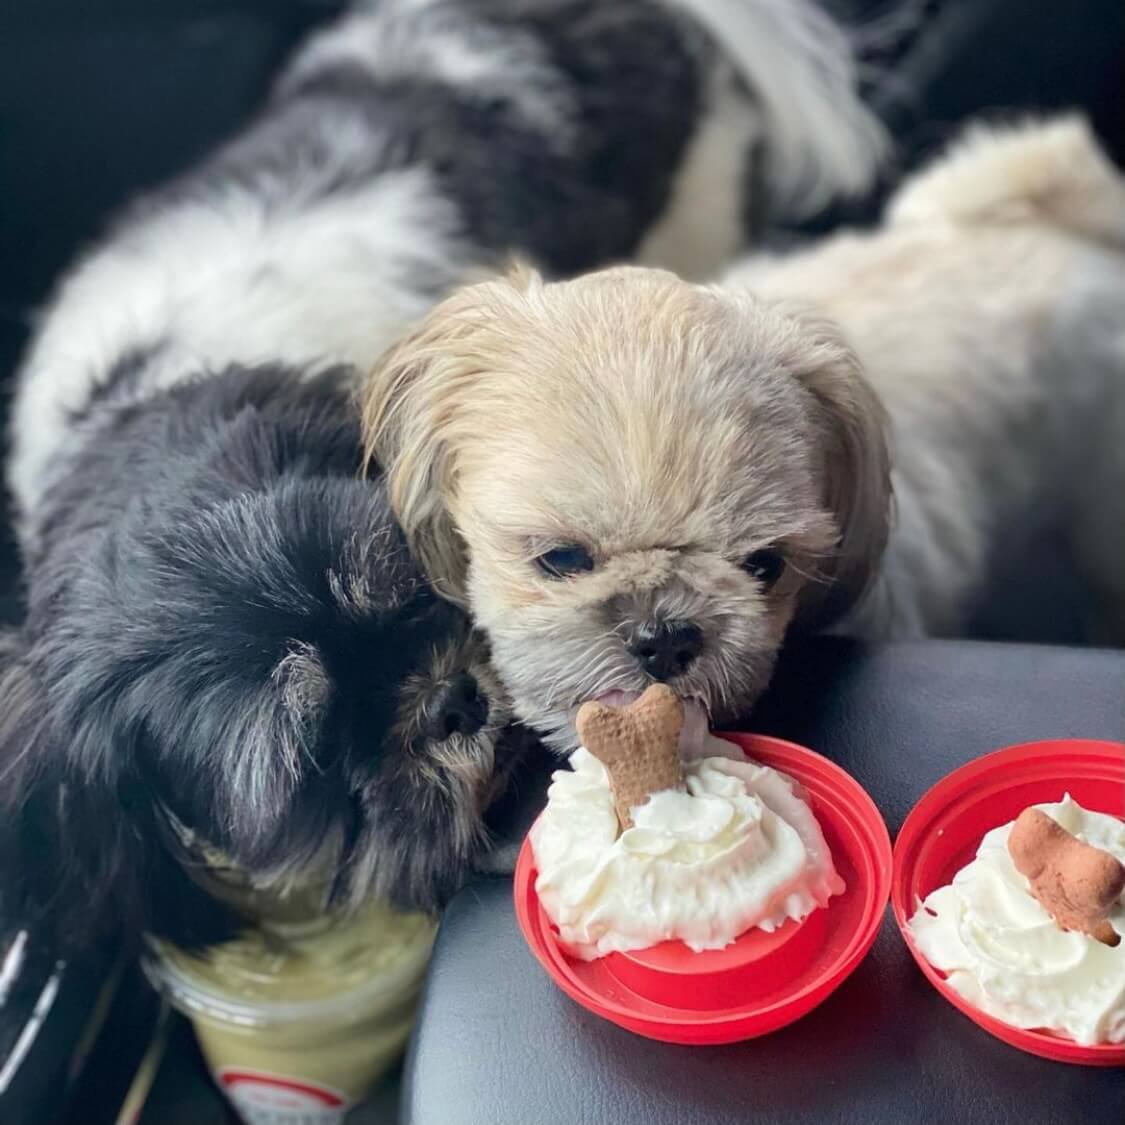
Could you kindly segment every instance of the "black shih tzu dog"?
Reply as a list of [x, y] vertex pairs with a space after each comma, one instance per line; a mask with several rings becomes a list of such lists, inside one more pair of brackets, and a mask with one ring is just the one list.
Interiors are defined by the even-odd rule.
[[111, 924], [193, 945], [221, 938], [237, 923], [199, 877], [200, 854], [217, 852], [260, 885], [326, 876], [338, 901], [354, 903], [373, 893], [419, 908], [440, 905], [488, 850], [487, 813], [524, 744], [468, 620], [426, 585], [391, 517], [380, 481], [362, 479], [353, 383], [408, 326], [457, 283], [518, 251], [559, 275], [625, 256], [707, 274], [743, 242], [745, 216], [762, 210], [746, 192], [765, 182], [777, 210], [806, 208], [832, 192], [862, 188], [875, 169], [880, 134], [857, 100], [846, 42], [810, 0], [389, 0], [360, 6], [299, 51], [258, 121], [194, 173], [139, 202], [63, 282], [26, 359], [15, 404], [9, 473], [27, 579], [28, 619], [0, 644], [0, 921], [49, 925], [71, 945], [91, 940]]
[[409, 906], [433, 908], [453, 890], [489, 844], [484, 819], [524, 741], [490, 674], [486, 650], [463, 615], [432, 593], [406, 550], [380, 484], [358, 478], [358, 431], [347, 380], [334, 371], [303, 381], [298, 372], [274, 366], [231, 369], [104, 412], [95, 442], [81, 443], [52, 489], [42, 548], [32, 559], [29, 610], [25, 628], [4, 640], [0, 729], [4, 769], [6, 887], [43, 906], [78, 938], [87, 931], [95, 906], [106, 906], [109, 919], [193, 944], [218, 939], [233, 923], [192, 870], [203, 865], [196, 841], [263, 884], [325, 876], [338, 899], [353, 903], [377, 893]]

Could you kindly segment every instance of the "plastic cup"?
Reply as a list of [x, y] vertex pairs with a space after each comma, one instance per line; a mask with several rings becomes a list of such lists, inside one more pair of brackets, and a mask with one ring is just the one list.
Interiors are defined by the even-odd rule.
[[771, 934], [752, 928], [723, 950], [696, 953], [680, 942], [666, 942], [651, 948], [582, 962], [567, 955], [535, 892], [536, 871], [530, 842], [525, 840], [516, 867], [514, 890], [517, 919], [531, 950], [554, 982], [577, 1003], [607, 1020], [643, 1036], [664, 1041], [698, 1045], [730, 1042], [762, 1036], [795, 1021], [821, 1003], [854, 971], [875, 940], [890, 893], [891, 847], [885, 823], [868, 794], [844, 770], [812, 751], [778, 739], [758, 735], [726, 734], [748, 757], [786, 773], [803, 785], [847, 889], [799, 923], [789, 922]]
[[[151, 981], [191, 1022], [215, 1082], [247, 1125], [338, 1125], [352, 1106], [363, 1099], [400, 1057], [411, 1029], [415, 1006], [432, 944], [433, 926], [429, 919], [411, 918], [411, 927], [394, 926], [383, 933], [384, 946], [374, 958], [363, 954], [364, 941], [377, 950], [381, 932], [361, 915], [358, 921], [275, 927], [259, 961], [243, 952], [233, 957], [221, 945], [198, 957], [156, 942], [145, 966]], [[330, 960], [317, 964], [318, 943], [329, 929], [336, 944], [351, 926], [354, 955], [334, 979]], [[283, 953], [269, 953], [280, 931]], [[293, 999], [280, 998], [289, 989]]]
[[1031, 1054], [1058, 1061], [1088, 1065], [1125, 1066], [1125, 1046], [1109, 1044], [1085, 1046], [1048, 1031], [1019, 1029], [979, 1010], [949, 985], [944, 974], [932, 966], [915, 946], [907, 925], [920, 903], [936, 888], [949, 884], [956, 873], [974, 858], [984, 833], [1015, 819], [1027, 805], [1059, 802], [1067, 792], [1086, 809], [1125, 818], [1125, 744], [1082, 740], [1055, 740], [1018, 745], [988, 754], [947, 775], [919, 799], [904, 823], [895, 844], [892, 902], [896, 921], [913, 956], [928, 980], [950, 1003], [995, 1037]]

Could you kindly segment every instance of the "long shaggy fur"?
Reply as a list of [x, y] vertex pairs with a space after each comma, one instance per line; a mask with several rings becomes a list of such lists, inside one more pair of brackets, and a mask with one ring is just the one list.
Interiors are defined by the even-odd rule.
[[[748, 186], [805, 151], [814, 181], [832, 191], [858, 187], [856, 168], [876, 157], [870, 145], [846, 174], [824, 155], [826, 111], [786, 117], [765, 109], [820, 71], [825, 52], [782, 34], [774, 0], [746, 0], [761, 10], [752, 51], [704, 17], [716, 4], [623, 0], [389, 0], [360, 6], [298, 52], [257, 121], [193, 173], [137, 202], [61, 283], [20, 373], [8, 472], [28, 579], [28, 621], [0, 642], [0, 869], [5, 924], [40, 921], [75, 946], [120, 923], [196, 944], [227, 932], [232, 921], [213, 901], [198, 856], [217, 851], [259, 883], [326, 878], [340, 902], [384, 892], [409, 905], [438, 905], [487, 850], [486, 815], [526, 737], [507, 725], [509, 705], [464, 614], [436, 598], [404, 546], [378, 479], [359, 480], [359, 437], [349, 393], [360, 372], [457, 282], [521, 250], [557, 274], [632, 255], [707, 272], [743, 242]], [[847, 80], [831, 100], [868, 140], [870, 127]], [[702, 235], [695, 193], [706, 192], [711, 223]], [[771, 43], [793, 63], [781, 72], [772, 61]]]
[[979, 608], [991, 575], [1050, 533], [1064, 536], [1100, 607], [1089, 629], [1097, 640], [1125, 644], [1125, 322], [1125, 181], [1103, 154], [1084, 119], [1068, 117], [1002, 128], [974, 125], [949, 153], [908, 181], [890, 202], [886, 224], [872, 234], [844, 234], [786, 260], [750, 259], [730, 272], [726, 284], [774, 299], [802, 298], [841, 326], [892, 421], [896, 523], [875, 589], [845, 627], [869, 636], [951, 635], [963, 631]]
[[[614, 270], [555, 285], [526, 274], [458, 293], [382, 360], [369, 385], [365, 423], [370, 452], [387, 468], [392, 505], [427, 568], [472, 610], [493, 641], [496, 665], [522, 716], [562, 746], [572, 745], [574, 708], [586, 698], [614, 690], [638, 691], [651, 677], [633, 634], [669, 623], [694, 627], [704, 648], [669, 677], [680, 693], [702, 698], [717, 720], [746, 711], [764, 686], [790, 622], [888, 637], [948, 633], [964, 629], [997, 553], [1017, 550], [1048, 522], [1070, 533], [1079, 562], [1106, 600], [1100, 627], [1108, 637], [1125, 638], [1125, 326], [1124, 185], [1079, 120], [998, 132], [980, 131], [904, 187], [877, 233], [842, 235], [790, 259], [750, 258], [717, 287], [701, 288], [654, 271]], [[540, 565], [560, 545], [585, 560], [562, 578]], [[775, 552], [768, 575], [753, 560], [763, 547]]]
[[[451, 288], [519, 251], [556, 276], [631, 257], [686, 273], [710, 276], [743, 247], [749, 213], [783, 216], [808, 197], [795, 176], [816, 196], [859, 189], [876, 174], [881, 147], [879, 128], [857, 97], [847, 44], [808, 0], [740, 0], [741, 16], [725, 27], [726, 0], [388, 0], [364, 5], [310, 42], [284, 73], [260, 120], [189, 177], [139, 202], [99, 248], [66, 277], [25, 364], [14, 409], [9, 477], [25, 541], [35, 542], [42, 496], [65, 462], [56, 455], [74, 439], [73, 418], [127, 356], [144, 356], [139, 383], [167, 385], [206, 370], [276, 361], [303, 370], [338, 362], [368, 369], [387, 345]], [[752, 189], [771, 176], [787, 187], [764, 206]]]
[[[317, 878], [343, 903], [379, 894], [425, 909], [443, 901], [488, 847], [484, 816], [522, 746], [480, 640], [471, 635], [465, 616], [433, 596], [405, 547], [380, 485], [358, 480], [358, 434], [348, 385], [335, 372], [302, 382], [298, 373], [272, 367], [228, 371], [107, 414], [95, 442], [74, 453], [73, 471], [54, 485], [46, 541], [32, 571], [27, 622], [4, 639], [0, 667], [5, 913], [47, 927], [78, 946], [112, 923], [194, 944], [221, 938], [237, 922], [218, 906], [201, 856], [211, 851], [262, 886]], [[450, 691], [467, 676], [480, 698], [478, 720], [460, 730], [443, 726]]]
[[[796, 612], [821, 623], [859, 600], [874, 572], [887, 530], [888, 468], [882, 413], [836, 326], [792, 306], [687, 284], [668, 274], [628, 267], [551, 285], [526, 272], [463, 290], [445, 302], [381, 362], [368, 387], [365, 421], [371, 452], [386, 469], [392, 503], [413, 548], [440, 589], [467, 605], [491, 639], [495, 664], [523, 718], [565, 748], [572, 741], [572, 717], [582, 701], [608, 691], [640, 691], [649, 678], [634, 652], [639, 634], [670, 623], [688, 623], [704, 636], [703, 653], [671, 681], [680, 693], [702, 699], [716, 721], [734, 717], [767, 683], [780, 641]], [[556, 547], [578, 544], [594, 560], [591, 572], [560, 580], [538, 569], [535, 561]], [[768, 588], [743, 568], [755, 551], [782, 550], [790, 571]]]

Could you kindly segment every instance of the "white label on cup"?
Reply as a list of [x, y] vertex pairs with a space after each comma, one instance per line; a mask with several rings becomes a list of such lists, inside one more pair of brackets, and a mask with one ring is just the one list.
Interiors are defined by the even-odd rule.
[[294, 1078], [243, 1069], [223, 1068], [216, 1076], [221, 1087], [246, 1125], [340, 1125], [352, 1104], [342, 1092]]

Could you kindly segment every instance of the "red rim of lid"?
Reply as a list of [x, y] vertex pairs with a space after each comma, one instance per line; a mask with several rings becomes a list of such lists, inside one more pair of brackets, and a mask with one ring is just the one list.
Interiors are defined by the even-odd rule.
[[1026, 805], [1060, 801], [1066, 792], [1086, 808], [1125, 818], [1125, 743], [1084, 740], [1052, 740], [1016, 745], [987, 754], [948, 774], [924, 794], [907, 817], [895, 841], [892, 904], [896, 923], [915, 961], [939, 993], [974, 1022], [1000, 1040], [1036, 1056], [1079, 1065], [1125, 1066], [1125, 1044], [1085, 1046], [1049, 1031], [1019, 1029], [981, 1011], [957, 993], [915, 946], [907, 925], [919, 901], [944, 884], [974, 856], [984, 832], [1011, 821]]
[[[886, 826], [869, 794], [840, 767], [808, 749], [764, 735], [723, 734], [750, 758], [788, 774], [805, 788], [848, 888], [798, 926], [789, 924], [770, 937], [751, 930], [727, 950], [693, 955], [676, 942], [628, 955], [614, 954], [587, 963], [570, 958], [561, 948], [535, 892], [536, 871], [529, 839], [525, 839], [518, 859], [513, 887], [517, 920], [532, 952], [556, 985], [580, 1005], [611, 1022], [646, 1037], [685, 1044], [716, 1044], [754, 1038], [786, 1026], [816, 1007], [854, 971], [875, 941], [890, 894], [891, 846]], [[738, 982], [737, 973], [774, 964], [782, 973], [775, 985], [738, 1006], [713, 1007], [724, 988], [706, 986], [707, 973], [693, 973], [684, 959], [699, 957], [716, 970], [716, 982]], [[791, 957], [776, 958], [777, 950], [808, 950], [814, 944], [811, 972], [795, 970]], [[687, 1004], [666, 1003], [675, 996], [677, 964], [696, 993]], [[742, 957], [728, 953], [745, 940], [749, 947]], [[662, 970], [646, 980], [646, 969], [652, 965]]]

